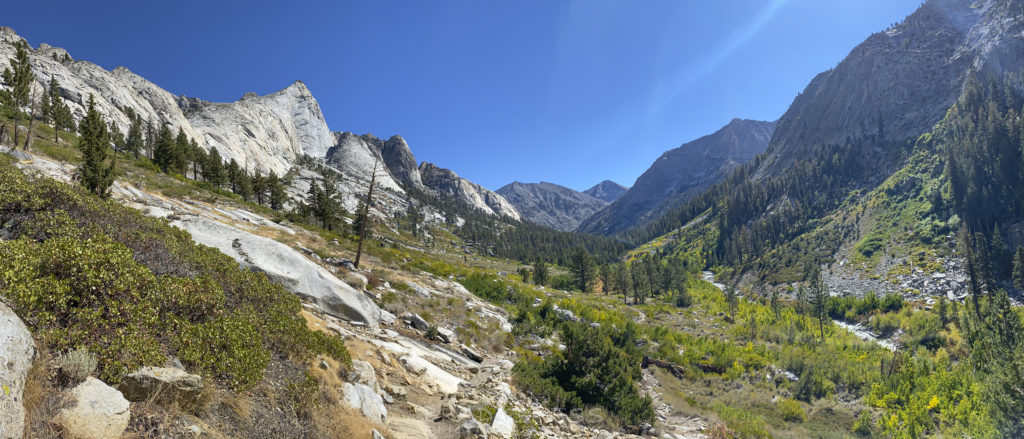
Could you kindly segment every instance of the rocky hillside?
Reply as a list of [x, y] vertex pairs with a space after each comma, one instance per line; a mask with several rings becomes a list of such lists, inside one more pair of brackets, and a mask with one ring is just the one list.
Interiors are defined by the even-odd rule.
[[607, 202], [569, 188], [548, 182], [534, 183], [513, 182], [495, 191], [507, 199], [526, 220], [541, 225], [564, 231], [574, 230], [582, 221], [606, 206]]
[[623, 195], [629, 188], [623, 186], [610, 180], [605, 180], [582, 192], [592, 197], [605, 201], [609, 203], [613, 202]]
[[521, 219], [519, 212], [502, 196], [466, 179], [461, 178], [453, 171], [440, 167], [428, 162], [422, 162], [419, 167], [419, 172], [424, 186], [441, 197], [450, 197], [458, 199], [483, 212], [500, 216], [505, 216], [517, 220]]
[[817, 75], [799, 95], [780, 119], [763, 163], [755, 173], [755, 179], [778, 173], [819, 145], [835, 144], [871, 137], [876, 140], [864, 153], [882, 156], [872, 149], [882, 148], [886, 142], [913, 138], [929, 129], [942, 118], [961, 92], [968, 71], [980, 71], [984, 75], [1018, 71], [1024, 64], [1024, 40], [1020, 32], [1020, 4], [1005, 1], [929, 0], [902, 22], [884, 31], [872, 35], [856, 47], [834, 68]]
[[660, 157], [639, 177], [634, 185], [606, 208], [584, 221], [577, 229], [582, 232], [611, 235], [645, 223], [659, 216], [721, 181], [739, 166], [749, 162], [766, 149], [776, 123], [735, 119], [718, 131], [666, 152]]

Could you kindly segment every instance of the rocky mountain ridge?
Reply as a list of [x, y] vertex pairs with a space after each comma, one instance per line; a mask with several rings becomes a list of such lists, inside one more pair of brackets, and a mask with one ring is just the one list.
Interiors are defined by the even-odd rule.
[[610, 180], [605, 180], [590, 188], [582, 192], [582, 193], [609, 203], [613, 202], [623, 195], [630, 188], [628, 188]]
[[766, 148], [773, 134], [775, 123], [740, 119], [733, 119], [730, 123], [714, 133], [702, 137], [662, 154], [637, 180], [634, 185], [607, 207], [581, 223], [577, 230], [582, 232], [609, 235], [646, 223], [724, 179], [737, 167], [751, 161]]
[[521, 215], [528, 221], [558, 230], [569, 231], [573, 230], [584, 220], [606, 206], [608, 202], [557, 184], [547, 182], [533, 183], [512, 182], [495, 191], [510, 202]]

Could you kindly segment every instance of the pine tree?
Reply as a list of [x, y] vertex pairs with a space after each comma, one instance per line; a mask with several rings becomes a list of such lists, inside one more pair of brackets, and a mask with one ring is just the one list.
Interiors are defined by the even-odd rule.
[[[238, 193], [238, 185], [240, 178], [241, 170], [236, 160], [233, 157], [228, 163], [226, 167], [226, 173], [229, 186], [232, 193]], [[315, 186], [315, 181], [314, 183], [310, 186]]]
[[199, 147], [194, 138], [189, 141], [189, 159], [191, 162], [193, 176], [192, 179], [198, 181], [202, 178], [200, 172], [205, 163], [208, 158], [206, 151]]
[[602, 292], [606, 295], [610, 294], [612, 281], [611, 278], [611, 267], [607, 264], [602, 264], [600, 268], [600, 277], [602, 284]]
[[219, 189], [224, 183], [226, 177], [225, 174], [223, 161], [219, 153], [216, 148], [211, 148], [203, 165], [203, 179]]
[[595, 264], [590, 254], [581, 248], [577, 248], [572, 255], [570, 259], [570, 272], [572, 273], [575, 285], [580, 291], [585, 293], [589, 292], [589, 287], [593, 279], [595, 270]]
[[533, 283], [536, 285], [543, 286], [547, 284], [548, 278], [548, 269], [547, 265], [543, 260], [537, 259], [533, 266]]
[[991, 252], [992, 264], [997, 277], [1004, 279], [1009, 276], [1012, 269], [1012, 256], [1004, 244], [1003, 237], [997, 224], [994, 228], [991, 243]]
[[130, 153], [137, 159], [139, 158], [139, 154], [144, 146], [144, 142], [142, 130], [142, 122], [141, 117], [136, 115], [129, 107], [127, 110], [128, 116], [131, 121], [128, 133], [126, 137], [126, 152]]
[[174, 172], [184, 175], [188, 167], [188, 159], [190, 143], [187, 135], [183, 132], [183, 128], [179, 127], [178, 133], [175, 138], [174, 147], [172, 150], [170, 165]]
[[31, 86], [35, 77], [32, 72], [26, 42], [22, 40], [15, 44], [16, 53], [14, 58], [9, 61], [10, 66], [4, 70], [2, 75], [3, 83], [8, 89], [0, 91], [0, 101], [3, 105], [4, 110], [13, 118], [14, 126], [13, 146], [18, 146], [18, 126], [20, 121], [21, 109], [29, 103]]
[[273, 172], [271, 172], [266, 179], [266, 185], [269, 196], [269, 201], [272, 209], [279, 211], [283, 209], [286, 199], [286, 195], [283, 184], [277, 175]]
[[257, 204], [264, 205], [264, 199], [266, 192], [266, 178], [261, 175], [257, 170], [252, 177], [252, 183], [253, 193], [255, 197]]
[[774, 317], [775, 321], [778, 321], [781, 316], [781, 305], [779, 299], [779, 295], [777, 290], [773, 290], [771, 294], [770, 301], [770, 306], [772, 310]]
[[59, 97], [58, 85], [54, 77], [51, 75], [46, 94], [43, 98], [41, 104], [41, 115], [44, 122], [54, 127], [56, 132], [56, 107], [60, 104]]
[[626, 304], [627, 302], [629, 292], [629, 288], [631, 284], [630, 279], [631, 277], [628, 271], [628, 267], [622, 263], [616, 264], [614, 276], [617, 290], [623, 295], [623, 303]]
[[174, 171], [175, 160], [174, 155], [175, 144], [173, 136], [168, 126], [163, 124], [154, 144], [153, 159], [154, 163], [165, 173], [169, 173]]
[[820, 268], [814, 266], [808, 278], [809, 290], [811, 304], [812, 316], [818, 320], [821, 338], [824, 342], [824, 326], [829, 317], [827, 312], [828, 290], [823, 280]]
[[79, 172], [81, 183], [92, 193], [104, 198], [109, 195], [108, 190], [114, 180], [114, 170], [117, 156], [113, 153], [107, 165], [107, 155], [110, 150], [110, 140], [107, 125], [100, 114], [96, 109], [93, 97], [90, 95], [87, 113], [79, 125], [79, 139], [78, 148], [82, 151], [83, 157]]
[[735, 322], [736, 315], [738, 310], [738, 295], [735, 287], [731, 285], [727, 285], [723, 291], [725, 295], [728, 312], [728, 322]]
[[1024, 290], [1024, 247], [1018, 245], [1013, 261], [1013, 269], [1012, 278], [1014, 287], [1020, 290]]

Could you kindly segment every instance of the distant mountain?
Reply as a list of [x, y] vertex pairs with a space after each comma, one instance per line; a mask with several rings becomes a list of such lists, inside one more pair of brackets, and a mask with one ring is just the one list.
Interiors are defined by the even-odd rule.
[[628, 189], [628, 188], [609, 180], [604, 180], [596, 185], [582, 192], [582, 193], [609, 203], [613, 202], [623, 195]]
[[495, 191], [512, 204], [525, 220], [544, 226], [564, 231], [574, 230], [582, 221], [606, 206], [607, 202], [569, 188], [548, 182], [534, 183], [513, 182]]
[[646, 223], [724, 179], [737, 167], [752, 160], [766, 149], [774, 131], [775, 123], [740, 119], [735, 119], [715, 133], [700, 138], [664, 153], [639, 177], [634, 185], [607, 207], [583, 222], [576, 230], [583, 232], [610, 235]]

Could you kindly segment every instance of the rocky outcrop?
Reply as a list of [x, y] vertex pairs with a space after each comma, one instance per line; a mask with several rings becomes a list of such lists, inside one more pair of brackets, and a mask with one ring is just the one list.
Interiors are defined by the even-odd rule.
[[197, 141], [217, 150], [227, 159], [233, 158], [248, 169], [256, 169], [266, 172], [272, 171], [283, 176], [291, 167], [297, 157], [304, 155], [322, 158], [334, 143], [334, 137], [327, 125], [318, 103], [304, 83], [297, 81], [280, 91], [264, 96], [249, 93], [233, 103], [208, 103], [190, 106], [191, 110], [187, 116], [190, 123], [201, 136]]
[[340, 280], [327, 270], [286, 245], [274, 240], [260, 236], [199, 216], [183, 215], [170, 224], [189, 232], [197, 243], [213, 247], [232, 257], [243, 266], [264, 272], [270, 279], [280, 283], [293, 293], [317, 305], [326, 312], [340, 318], [365, 324], [376, 328], [383, 319], [388, 324], [395, 318], [382, 310], [365, 295]]
[[391, 137], [386, 141], [381, 144], [380, 154], [392, 176], [402, 184], [408, 187], [423, 188], [422, 182], [416, 160], [406, 142], [401, 136], [396, 135]]
[[[76, 61], [63, 49], [43, 44], [29, 53], [35, 79], [34, 90], [40, 94], [53, 76], [76, 119], [83, 117], [90, 95], [94, 97], [98, 111], [110, 122], [118, 125], [125, 134], [132, 123], [124, 111], [128, 107], [157, 129], [166, 123], [175, 134], [179, 129], [205, 149], [216, 148], [225, 159], [233, 159], [250, 170], [273, 171], [281, 176], [289, 170], [296, 157], [305, 154], [321, 158], [334, 142], [318, 104], [306, 86], [298, 81], [280, 91], [261, 97], [251, 93], [233, 103], [212, 103], [193, 98], [177, 97], [124, 67], [118, 67], [110, 71], [88, 61]], [[15, 50], [14, 43], [23, 39], [10, 28], [0, 28], [0, 69], [6, 67]]]
[[511, 439], [515, 433], [515, 420], [505, 412], [504, 407], [499, 407], [490, 426], [490, 435], [506, 439]]
[[334, 133], [336, 142], [326, 153], [326, 164], [338, 170], [344, 175], [352, 176], [362, 181], [369, 182], [376, 166], [376, 190], [384, 189], [397, 192], [403, 192], [401, 187], [392, 175], [381, 155], [380, 149], [384, 142], [371, 135], [360, 136], [349, 132]]
[[590, 196], [604, 201], [608, 203], [613, 202], [623, 195], [629, 188], [623, 186], [610, 180], [605, 180], [582, 192]]
[[126, 376], [118, 388], [125, 398], [132, 402], [153, 401], [165, 404], [179, 403], [185, 405], [191, 404], [198, 400], [203, 389], [202, 377], [192, 374], [177, 368], [153, 367], [146, 366]]
[[94, 378], [90, 377], [70, 391], [70, 405], [58, 413], [56, 420], [69, 437], [79, 439], [112, 439], [120, 437], [127, 427], [130, 417], [130, 404], [119, 391]]
[[487, 214], [510, 217], [517, 220], [521, 219], [519, 212], [502, 196], [466, 179], [461, 178], [453, 171], [439, 167], [429, 162], [423, 162], [418, 166], [423, 185], [442, 197], [449, 197], [460, 201]]
[[632, 187], [608, 207], [584, 221], [577, 230], [589, 233], [611, 235], [652, 220], [672, 208], [699, 194], [709, 187], [723, 180], [737, 167], [752, 160], [766, 149], [773, 134], [775, 123], [749, 120], [735, 119], [716, 132], [687, 143], [663, 154], [640, 176]]
[[606, 206], [607, 202], [562, 186], [548, 182], [532, 183], [513, 182], [500, 188], [496, 192], [510, 202], [525, 220], [544, 226], [564, 231], [574, 230], [581, 222]]
[[23, 404], [23, 395], [27, 375], [32, 366], [36, 353], [35, 345], [31, 335], [24, 323], [9, 307], [0, 302], [0, 439], [20, 439], [23, 433], [25, 410]]

